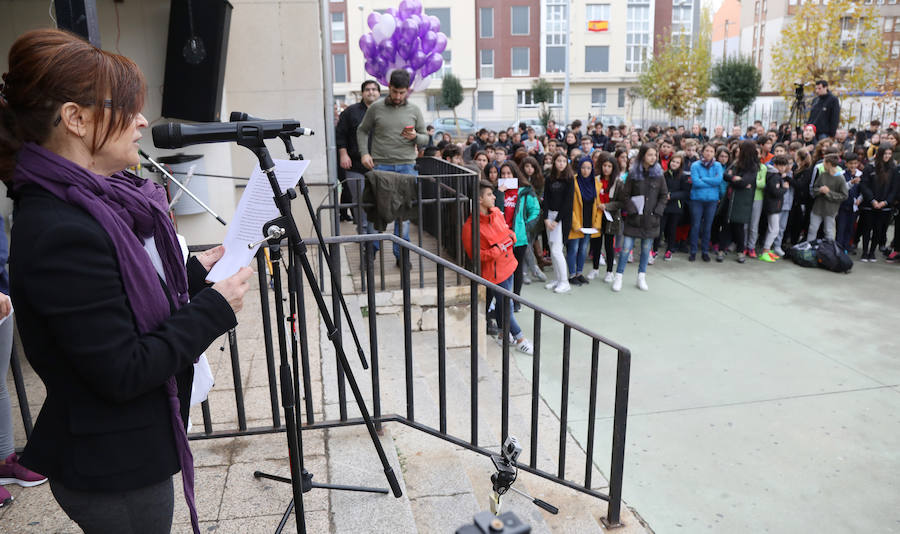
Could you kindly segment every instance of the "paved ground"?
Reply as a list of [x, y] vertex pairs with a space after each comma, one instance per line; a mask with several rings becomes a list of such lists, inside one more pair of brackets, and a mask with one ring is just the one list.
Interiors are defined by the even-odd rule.
[[[648, 270], [649, 293], [635, 288], [636, 264], [628, 265], [623, 291], [615, 295], [600, 279], [567, 295], [555, 295], [536, 283], [524, 288], [523, 296], [586, 325], [633, 350], [624, 496], [658, 534], [689, 532], [900, 532], [900, 367], [896, 303], [900, 288], [900, 265], [858, 263], [849, 276], [799, 267], [789, 263], [688, 263], [684, 254], [669, 262], [660, 261]], [[569, 412], [575, 437], [583, 440], [587, 425], [586, 410], [574, 406], [587, 397], [590, 350], [584, 339], [573, 335], [573, 379]], [[615, 359], [612, 352], [604, 354], [599, 393], [596, 462], [608, 469]], [[553, 406], [559, 406], [559, 360], [549, 356], [561, 352], [562, 332], [544, 330], [542, 390]], [[531, 358], [517, 354], [517, 364], [530, 375]], [[530, 311], [519, 313], [520, 323], [531, 323]]]

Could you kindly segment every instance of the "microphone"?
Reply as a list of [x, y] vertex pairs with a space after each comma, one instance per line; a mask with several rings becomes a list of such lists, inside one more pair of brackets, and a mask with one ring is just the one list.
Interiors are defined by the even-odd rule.
[[[258, 118], [243, 112], [237, 111], [233, 111], [230, 115], [229, 120], [233, 122], [256, 121], [265, 121], [265, 119]], [[312, 129], [298, 126], [290, 132], [283, 132], [286, 134], [295, 137], [316, 135]]]
[[301, 127], [299, 122], [290, 120], [231, 122], [211, 123], [193, 125], [177, 123], [166, 123], [152, 127], [152, 139], [155, 147], [165, 149], [174, 149], [196, 144], [228, 142], [256, 142], [260, 143], [265, 139], [277, 138], [282, 134], [291, 134]]

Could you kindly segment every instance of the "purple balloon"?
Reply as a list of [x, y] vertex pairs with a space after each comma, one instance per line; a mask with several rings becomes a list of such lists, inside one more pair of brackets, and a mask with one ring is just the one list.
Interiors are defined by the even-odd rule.
[[421, 0], [408, 0], [412, 9], [413, 9], [413, 13], [417, 14], [421, 13], [422, 7], [422, 5]]
[[437, 53], [432, 53], [428, 55], [428, 56], [422, 68], [423, 75], [429, 75], [441, 69], [443, 63], [443, 59], [441, 55]]
[[380, 18], [381, 14], [374, 12], [373, 12], [368, 15], [367, 20], [367, 24], [370, 30], [374, 28], [374, 27], [378, 22]]
[[438, 33], [436, 37], [435, 43], [432, 51], [439, 54], [443, 52], [446, 48], [448, 41], [446, 35], [442, 33]]
[[434, 16], [429, 16], [430, 26], [430, 30], [436, 33], [440, 32], [440, 20], [438, 17]]
[[396, 48], [394, 44], [391, 40], [386, 40], [380, 44], [378, 48], [379, 57], [380, 57], [386, 62], [392, 62], [396, 54]]
[[365, 71], [369, 74], [373, 76], [377, 76], [378, 74], [377, 65], [374, 61], [370, 60], [369, 60], [365, 62]]
[[416, 69], [420, 69], [425, 63], [427, 58], [426, 54], [419, 49], [415, 51], [413, 55], [409, 61], [412, 68]]
[[405, 20], [401, 21], [398, 27], [399, 32], [394, 32], [400, 34], [402, 39], [408, 41], [413, 39], [418, 36], [418, 23], [410, 18]]
[[398, 12], [396, 8], [390, 7], [391, 8], [387, 8], [385, 11], [386, 14], [389, 14], [397, 18], [398, 14]]
[[437, 39], [437, 35], [433, 32], [429, 30], [421, 40], [421, 50], [427, 54], [431, 53], [435, 45]]
[[403, 19], [407, 19], [411, 15], [414, 13], [414, 9], [409, 0], [401, 0], [398, 11], [399, 18]]
[[386, 73], [388, 65], [386, 61], [380, 57], [375, 57], [372, 61], [375, 67], [375, 72], [371, 73], [374, 76], [379, 77], [383, 77]]
[[418, 23], [419, 37], [423, 39], [425, 35], [430, 29], [430, 21], [428, 17], [429, 16], [421, 15]]
[[371, 33], [368, 33], [359, 38], [359, 46], [364, 55], [367, 59], [371, 57], [375, 51], [377, 46]]

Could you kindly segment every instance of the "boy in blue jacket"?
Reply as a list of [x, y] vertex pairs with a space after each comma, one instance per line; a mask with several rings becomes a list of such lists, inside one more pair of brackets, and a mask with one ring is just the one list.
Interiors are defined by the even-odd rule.
[[862, 194], [859, 186], [862, 174], [858, 157], [854, 152], [848, 152], [843, 156], [846, 169], [844, 177], [848, 184], [848, 198], [841, 203], [836, 222], [836, 243], [849, 253], [851, 249], [851, 243], [858, 214], [859, 205], [862, 199]]

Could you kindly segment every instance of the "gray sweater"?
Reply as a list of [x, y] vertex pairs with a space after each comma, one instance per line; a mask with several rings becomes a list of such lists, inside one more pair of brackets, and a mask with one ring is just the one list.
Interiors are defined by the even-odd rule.
[[[420, 110], [416, 105], [408, 102], [400, 106], [394, 106], [387, 103], [389, 97], [385, 97], [370, 106], [357, 130], [357, 138], [361, 156], [369, 153], [368, 139], [371, 134], [371, 155], [375, 164], [398, 165], [415, 163], [417, 155], [416, 145], [426, 146], [430, 137], [425, 132], [426, 125]], [[417, 134], [414, 141], [403, 138], [402, 133], [405, 126], [414, 126]]]
[[[848, 185], [842, 174], [837, 176], [831, 175], [824, 171], [820, 171], [816, 178], [812, 189], [814, 198], [812, 213], [820, 216], [833, 217], [838, 213], [841, 203], [848, 198]], [[818, 191], [821, 186], [828, 186], [829, 193], [821, 193]]]

